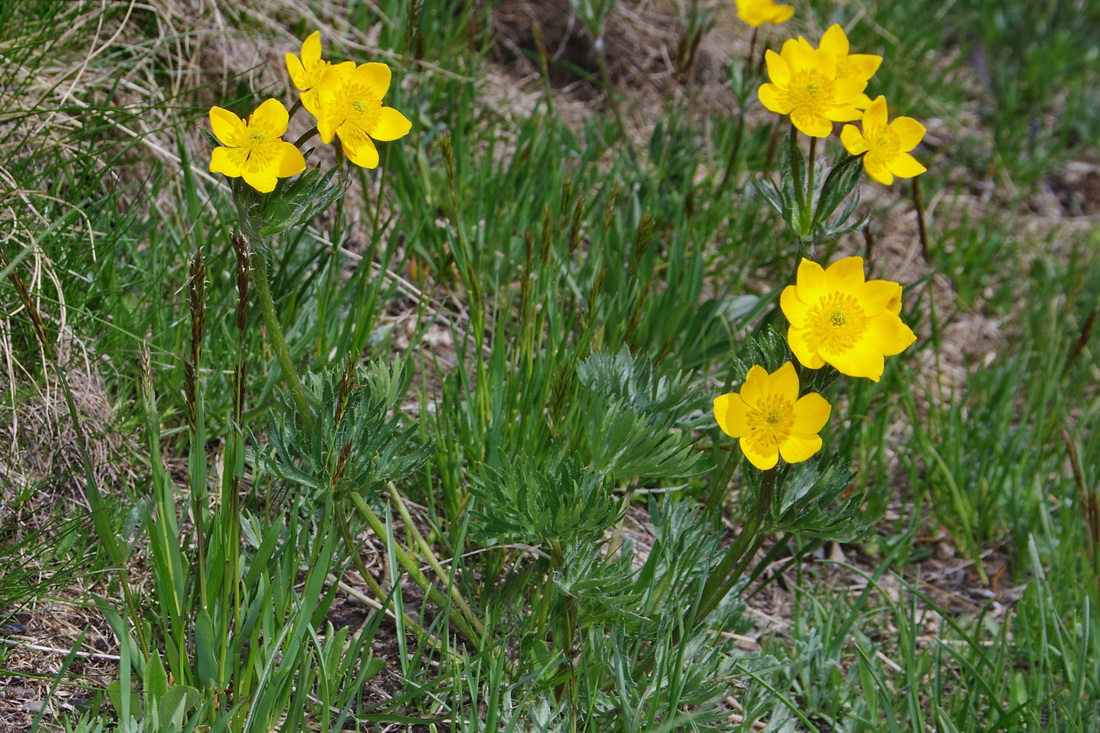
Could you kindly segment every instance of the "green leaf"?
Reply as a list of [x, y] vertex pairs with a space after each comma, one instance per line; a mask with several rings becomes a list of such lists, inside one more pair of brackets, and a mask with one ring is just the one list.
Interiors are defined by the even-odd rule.
[[159, 653], [155, 650], [146, 665], [144, 676], [144, 695], [147, 706], [153, 701], [161, 697], [168, 689], [168, 680]]

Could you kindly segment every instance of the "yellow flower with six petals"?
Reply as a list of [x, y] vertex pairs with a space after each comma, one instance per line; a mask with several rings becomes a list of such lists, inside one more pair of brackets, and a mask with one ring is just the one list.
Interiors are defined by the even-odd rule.
[[214, 134], [224, 147], [213, 148], [209, 170], [213, 173], [221, 173], [232, 178], [243, 177], [245, 182], [260, 192], [268, 193], [274, 190], [278, 178], [286, 178], [302, 172], [306, 166], [304, 158], [296, 146], [281, 139], [287, 130], [289, 119], [288, 112], [282, 103], [274, 99], [267, 99], [245, 121], [230, 111], [216, 106], [210, 109], [209, 118]]
[[824, 49], [814, 49], [804, 40], [789, 39], [784, 44], [779, 55], [769, 49], [765, 56], [770, 81], [759, 88], [758, 97], [766, 108], [779, 114], [789, 115], [794, 126], [804, 134], [815, 137], [826, 137], [833, 131], [832, 121], [851, 121], [859, 118], [861, 114], [859, 106], [867, 81], [853, 76], [837, 79], [838, 60], [836, 54]]
[[380, 63], [368, 63], [357, 66], [352, 62], [345, 62], [328, 68], [318, 88], [318, 130], [323, 143], [330, 144], [334, 136], [339, 137], [344, 152], [354, 164], [367, 168], [375, 168], [380, 160], [374, 141], [392, 141], [404, 136], [411, 130], [411, 122], [396, 109], [382, 106], [382, 99], [390, 87], [391, 73], [387, 65]]
[[829, 403], [818, 393], [810, 393], [799, 398], [799, 380], [793, 364], [788, 361], [771, 375], [763, 367], [754, 366], [749, 370], [740, 392], [721, 395], [714, 400], [714, 413], [719, 426], [727, 435], [739, 439], [741, 449], [752, 464], [760, 470], [773, 469], [781, 455], [788, 464], [805, 461], [820, 450], [823, 442], [818, 434], [828, 420], [831, 410]]
[[736, 4], [738, 17], [750, 26], [759, 27], [765, 23], [781, 24], [786, 22], [793, 16], [794, 10], [793, 6], [774, 3], [774, 0], [735, 0]]
[[[819, 48], [834, 54], [837, 60], [836, 78], [840, 80], [845, 79], [854, 79], [867, 83], [875, 74], [883, 60], [881, 56], [866, 54], [850, 54], [850, 43], [842, 27], [836, 23], [823, 34]], [[872, 102], [864, 92], [855, 106], [864, 110]], [[800, 36], [798, 41], [808, 50], [813, 50], [813, 46]]]
[[863, 155], [864, 168], [871, 178], [886, 185], [892, 185], [895, 176], [902, 178], [912, 178], [925, 172], [926, 168], [909, 153], [922, 141], [926, 130], [922, 124], [910, 117], [898, 117], [892, 123], [888, 123], [888, 112], [885, 98], [879, 95], [866, 110], [862, 119], [862, 132], [853, 125], [845, 125], [841, 132], [841, 139], [846, 149], [853, 155]]
[[317, 95], [317, 88], [331, 64], [321, 58], [321, 50], [320, 31], [315, 31], [306, 38], [302, 45], [301, 58], [289, 53], [285, 54], [285, 59], [289, 75], [296, 88], [303, 92], [301, 96], [303, 106], [314, 115], [318, 115], [316, 99]]
[[846, 257], [826, 268], [802, 258], [798, 271], [796, 284], [785, 288], [781, 295], [780, 306], [789, 322], [788, 341], [791, 350], [804, 366], [817, 370], [827, 363], [848, 376], [863, 377], [878, 381], [884, 371], [884, 357], [898, 354], [915, 341], [915, 334], [900, 320], [901, 284], [883, 280], [865, 281], [862, 257]]

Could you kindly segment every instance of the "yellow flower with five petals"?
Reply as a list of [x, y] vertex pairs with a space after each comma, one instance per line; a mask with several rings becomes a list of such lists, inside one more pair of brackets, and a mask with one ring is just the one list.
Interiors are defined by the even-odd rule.
[[216, 106], [210, 109], [209, 118], [214, 134], [223, 146], [214, 148], [209, 168], [211, 173], [221, 173], [232, 178], [243, 177], [245, 182], [260, 192], [268, 193], [274, 190], [278, 178], [286, 178], [302, 172], [306, 166], [304, 157], [296, 146], [281, 139], [288, 127], [289, 117], [285, 106], [276, 99], [267, 99], [245, 121], [230, 111]]
[[789, 5], [778, 4], [771, 0], [735, 0], [736, 4], [738, 17], [752, 27], [757, 28], [766, 23], [780, 24], [786, 22], [793, 16], [794, 8]]
[[878, 381], [884, 370], [884, 357], [898, 354], [915, 341], [915, 334], [900, 320], [901, 285], [896, 282], [881, 280], [865, 281], [862, 257], [846, 257], [826, 268], [802, 258], [798, 271], [796, 284], [785, 288], [781, 295], [780, 306], [789, 322], [788, 344], [800, 363], [811, 369], [818, 369], [828, 363], [845, 375]]
[[321, 58], [321, 43], [319, 31], [315, 31], [304, 40], [302, 45], [301, 58], [290, 53], [285, 54], [286, 65], [292, 81], [297, 89], [302, 92], [301, 98], [303, 106], [315, 116], [318, 116], [317, 103], [317, 89], [331, 63]]
[[832, 121], [844, 122], [858, 119], [861, 114], [859, 106], [867, 81], [856, 77], [837, 78], [838, 60], [836, 54], [824, 49], [814, 49], [804, 40], [789, 39], [784, 44], [779, 55], [769, 49], [765, 56], [770, 82], [759, 87], [758, 98], [767, 109], [782, 115], [789, 115], [794, 126], [804, 134], [815, 137], [826, 137], [833, 131]]
[[823, 442], [818, 434], [828, 420], [831, 410], [829, 403], [818, 393], [810, 393], [799, 398], [799, 380], [793, 364], [788, 361], [771, 375], [762, 366], [754, 366], [749, 370], [740, 392], [721, 395], [714, 400], [714, 415], [721, 429], [728, 435], [739, 440], [742, 451], [754, 466], [762, 470], [772, 469], [777, 463], [780, 456], [788, 463], [805, 461], [820, 450]]
[[888, 111], [885, 98], [879, 95], [866, 110], [862, 119], [862, 132], [853, 125], [845, 125], [841, 132], [841, 140], [850, 154], [863, 156], [865, 170], [871, 178], [886, 185], [892, 185], [895, 176], [902, 178], [912, 178], [925, 172], [926, 168], [909, 153], [922, 141], [926, 131], [922, 124], [910, 117], [899, 117], [888, 123]]
[[391, 74], [389, 67], [381, 63], [368, 63], [357, 66], [351, 61], [332, 66], [327, 70], [318, 88], [318, 131], [323, 142], [329, 145], [334, 136], [339, 137], [344, 152], [354, 164], [367, 168], [376, 168], [380, 158], [374, 141], [392, 141], [404, 136], [411, 130], [411, 123], [403, 114], [393, 108], [382, 106], [382, 100], [390, 86]]

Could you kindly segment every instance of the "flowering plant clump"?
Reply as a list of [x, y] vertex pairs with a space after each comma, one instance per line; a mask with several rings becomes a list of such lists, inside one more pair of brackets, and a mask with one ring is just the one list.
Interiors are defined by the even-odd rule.
[[811, 137], [827, 137], [832, 133], [834, 121], [845, 122], [855, 120], [861, 116], [860, 105], [867, 82], [857, 74], [838, 79], [838, 55], [826, 49], [815, 49], [803, 40], [788, 39], [778, 54], [768, 49], [765, 56], [770, 82], [760, 86], [758, 96], [762, 104], [771, 111], [784, 115], [789, 115], [792, 123], [798, 130]]
[[808, 259], [802, 259], [795, 284], [784, 289], [780, 301], [781, 309], [789, 321], [788, 342], [793, 353], [804, 366], [815, 370], [828, 363], [845, 375], [879, 380], [884, 370], [884, 357], [898, 354], [915, 341], [915, 334], [900, 320], [901, 284], [884, 280], [865, 281], [862, 257], [848, 257], [839, 260], [826, 269]]
[[775, 3], [774, 0], [736, 0], [737, 13], [739, 18], [750, 26], [757, 28], [766, 23], [779, 24], [787, 22], [793, 16], [794, 10], [793, 6]]
[[912, 178], [925, 172], [926, 168], [909, 153], [922, 141], [926, 131], [922, 124], [910, 117], [899, 117], [888, 123], [888, 112], [885, 97], [879, 96], [868, 107], [862, 118], [862, 131], [850, 124], [845, 125], [841, 132], [841, 141], [851, 155], [863, 155], [864, 168], [871, 178], [886, 185], [892, 185], [895, 176], [902, 178]]
[[831, 406], [820, 394], [810, 393], [799, 398], [799, 380], [793, 364], [788, 361], [771, 375], [762, 366], [753, 366], [749, 371], [740, 392], [721, 395], [714, 400], [714, 415], [721, 429], [729, 436], [739, 439], [742, 451], [753, 465], [762, 470], [773, 469], [781, 455], [788, 464], [805, 461], [821, 449], [822, 441], [818, 434], [829, 418]]
[[289, 117], [286, 108], [277, 99], [267, 99], [245, 121], [230, 111], [216, 106], [210, 110], [209, 117], [214, 134], [223, 146], [214, 148], [209, 168], [212, 173], [222, 173], [230, 178], [243, 177], [246, 183], [262, 193], [268, 193], [274, 190], [278, 179], [296, 175], [305, 169], [305, 160], [299, 149], [292, 144], [281, 139], [288, 127]]
[[411, 122], [397, 109], [382, 106], [382, 99], [388, 91], [391, 79], [390, 69], [383, 63], [368, 63], [357, 66], [351, 62], [345, 62], [328, 68], [317, 90], [318, 94], [316, 105], [311, 111], [318, 118], [318, 130], [324, 143], [329, 144], [334, 136], [339, 137], [343, 150], [351, 162], [365, 168], [376, 168], [380, 157], [373, 140], [390, 141], [401, 138], [411, 130]]

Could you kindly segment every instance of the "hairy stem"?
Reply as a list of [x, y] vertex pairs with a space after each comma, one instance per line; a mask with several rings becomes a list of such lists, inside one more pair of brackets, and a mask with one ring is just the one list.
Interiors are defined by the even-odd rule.
[[283, 335], [283, 330], [278, 318], [270, 290], [270, 284], [267, 272], [267, 260], [258, 249], [253, 249], [253, 280], [269, 338], [296, 406], [308, 429], [312, 430], [315, 420], [313, 413], [297, 375], [295, 367]]

